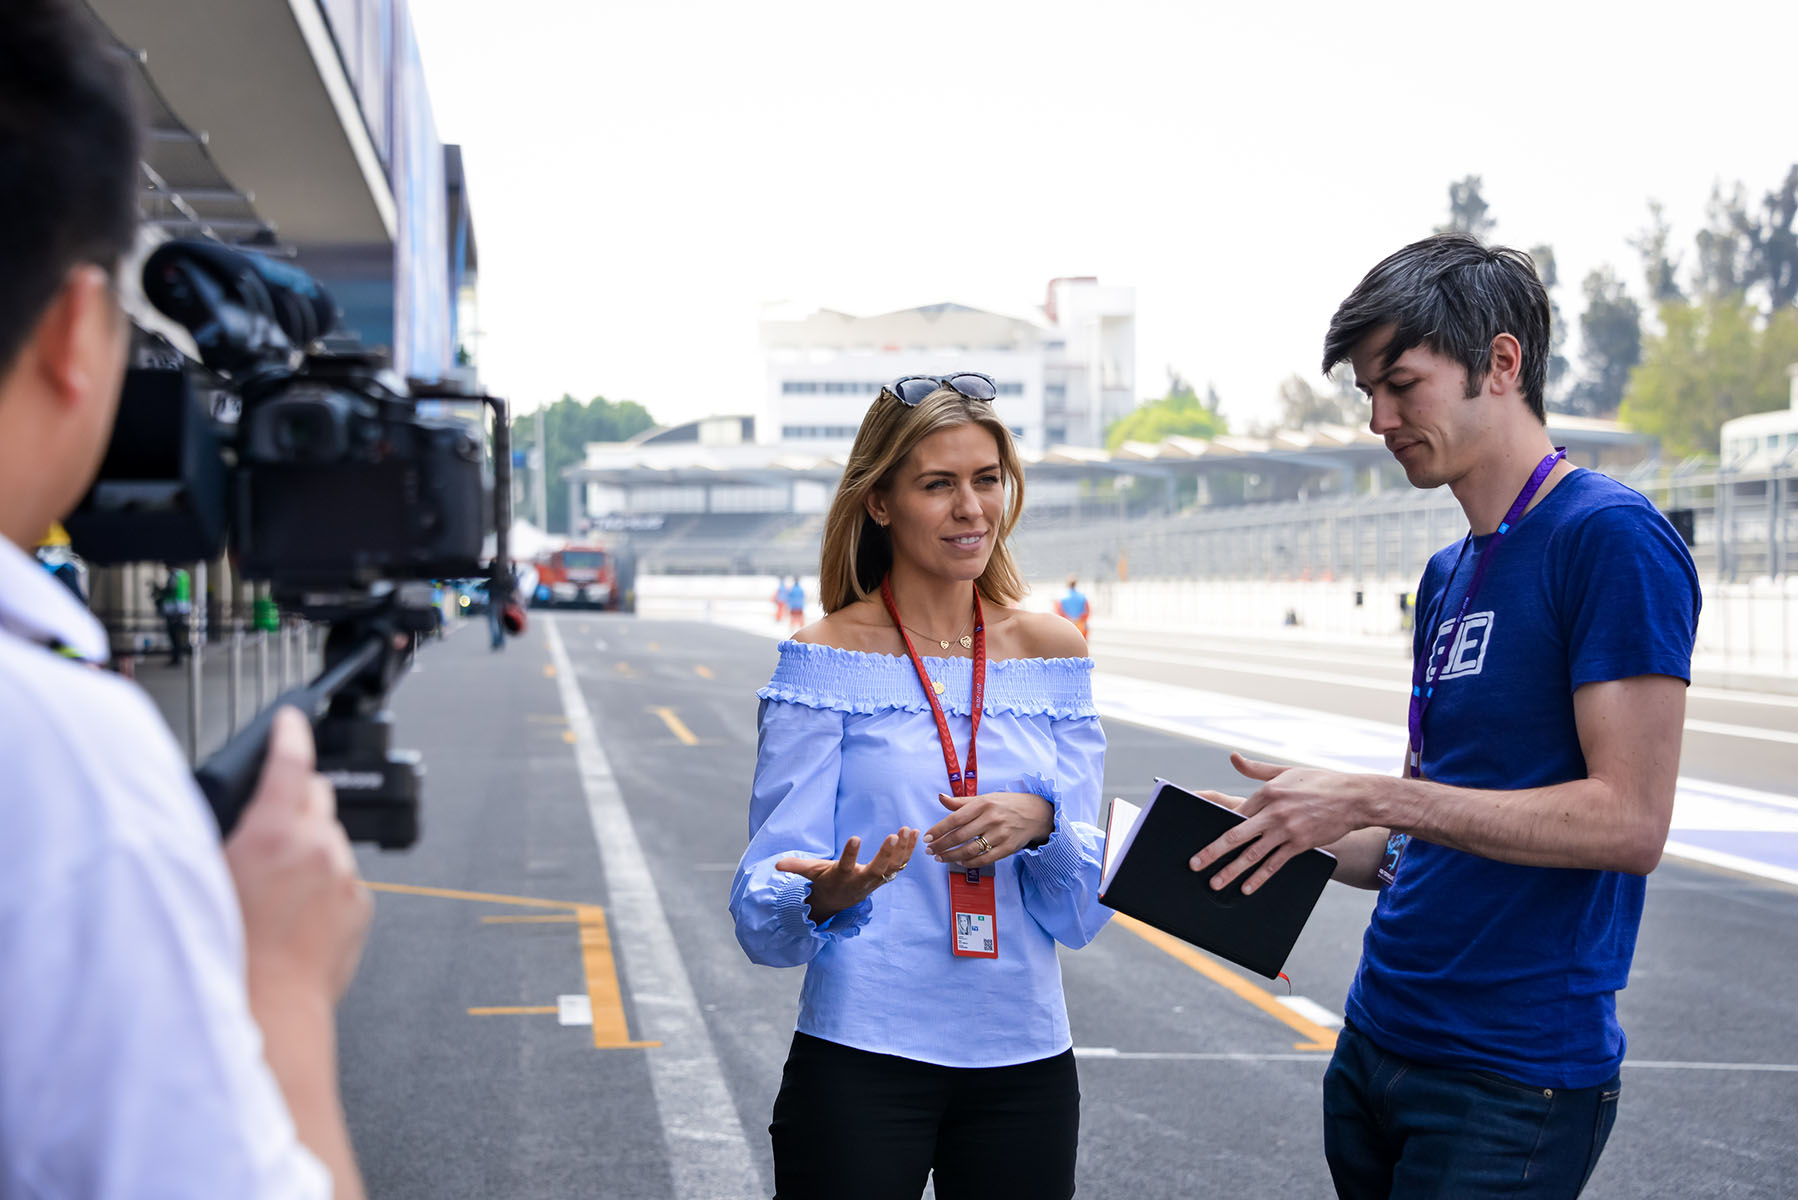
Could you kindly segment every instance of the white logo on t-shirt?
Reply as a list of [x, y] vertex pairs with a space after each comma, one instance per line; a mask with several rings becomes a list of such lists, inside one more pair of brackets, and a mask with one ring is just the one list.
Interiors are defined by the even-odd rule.
[[1481, 674], [1495, 618], [1493, 610], [1466, 615], [1451, 647], [1447, 640], [1456, 623], [1452, 619], [1439, 625], [1431, 651], [1430, 666], [1426, 678], [1431, 682]]

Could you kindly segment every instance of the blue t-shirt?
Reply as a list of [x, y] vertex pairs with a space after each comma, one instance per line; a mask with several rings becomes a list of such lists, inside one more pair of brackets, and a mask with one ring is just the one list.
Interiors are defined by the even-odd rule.
[[1076, 619], [1085, 614], [1088, 603], [1086, 597], [1076, 589], [1070, 588], [1059, 602], [1063, 615], [1070, 620]]
[[[1644, 496], [1602, 475], [1580, 469], [1568, 475], [1504, 537], [1452, 647], [1448, 634], [1487, 538], [1476, 538], [1455, 570], [1460, 543], [1434, 554], [1419, 583], [1414, 653], [1428, 652], [1436, 691], [1423, 723], [1423, 775], [1444, 784], [1481, 789], [1524, 789], [1572, 781], [1588, 775], [1573, 712], [1573, 692], [1584, 684], [1655, 674], [1687, 679], [1701, 595], [1694, 565], [1680, 537]], [[1614, 993], [1627, 982], [1644, 900], [1645, 877], [1613, 871], [1539, 868], [1499, 862], [1411, 838], [1393, 882], [1379, 895], [1347, 1006], [1348, 1018], [1382, 1048], [1423, 1062], [1493, 1071], [1535, 1087], [1589, 1087], [1609, 1080], [1624, 1058], [1625, 1038], [1616, 1018]]]

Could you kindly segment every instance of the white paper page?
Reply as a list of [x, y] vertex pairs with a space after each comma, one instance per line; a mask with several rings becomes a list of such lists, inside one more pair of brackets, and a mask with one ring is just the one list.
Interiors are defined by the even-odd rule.
[[1144, 809], [1121, 798], [1112, 798], [1102, 862], [1102, 878], [1099, 890], [1101, 894], [1108, 888], [1116, 868]]

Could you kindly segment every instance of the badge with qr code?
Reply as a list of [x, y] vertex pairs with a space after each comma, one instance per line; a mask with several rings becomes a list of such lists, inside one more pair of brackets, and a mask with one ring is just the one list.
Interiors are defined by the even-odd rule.
[[984, 876], [978, 871], [956, 870], [950, 872], [951, 892], [951, 911], [953, 928], [952, 953], [959, 957], [975, 957], [996, 958], [996, 881], [990, 876]]

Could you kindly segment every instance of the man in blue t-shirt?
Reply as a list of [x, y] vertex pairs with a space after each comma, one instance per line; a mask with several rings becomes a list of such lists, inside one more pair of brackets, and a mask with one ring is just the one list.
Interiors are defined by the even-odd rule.
[[1410, 752], [1401, 778], [1286, 768], [1233, 757], [1238, 770], [1264, 785], [1241, 805], [1249, 820], [1193, 857], [1196, 870], [1243, 846], [1215, 885], [1243, 876], [1250, 892], [1300, 850], [1322, 846], [1338, 855], [1337, 880], [1380, 891], [1324, 1088], [1325, 1152], [1340, 1197], [1576, 1196], [1596, 1164], [1614, 1119], [1625, 1040], [1615, 1015], [1615, 993], [1627, 983], [1648, 873], [1658, 864], [1671, 819], [1700, 586], [1683, 541], [1645, 498], [1602, 475], [1578, 469], [1553, 450], [1544, 425], [1543, 388], [1550, 339], [1548, 298], [1528, 256], [1450, 233], [1410, 245], [1375, 267], [1335, 312], [1325, 343], [1325, 371], [1348, 359], [1372, 405], [1371, 425], [1417, 488], [1449, 486], [1469, 519], [1470, 536], [1431, 558], [1417, 592]]

